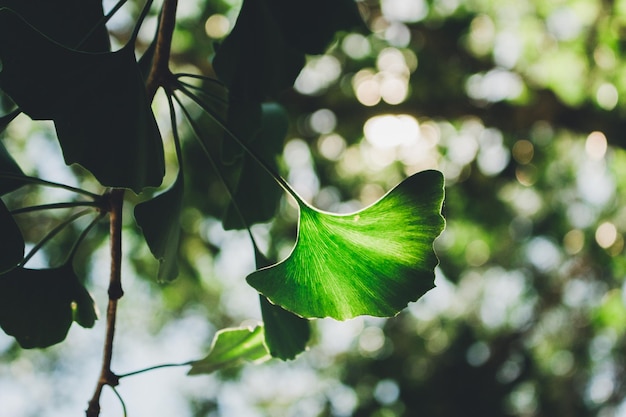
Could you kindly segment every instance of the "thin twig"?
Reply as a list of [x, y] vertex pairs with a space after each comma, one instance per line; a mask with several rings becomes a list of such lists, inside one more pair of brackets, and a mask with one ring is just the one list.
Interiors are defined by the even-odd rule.
[[99, 417], [100, 409], [99, 401], [104, 385], [115, 386], [118, 384], [118, 378], [111, 370], [111, 365], [116, 322], [117, 308], [118, 301], [123, 295], [121, 279], [122, 241], [121, 237], [122, 231], [122, 213], [124, 193], [124, 189], [115, 189], [110, 192], [109, 199], [110, 233], [110, 243], [111, 263], [109, 289], [108, 290], [109, 300], [107, 310], [107, 315], [106, 332], [101, 372], [93, 397], [89, 402], [88, 408], [86, 412], [86, 417]]

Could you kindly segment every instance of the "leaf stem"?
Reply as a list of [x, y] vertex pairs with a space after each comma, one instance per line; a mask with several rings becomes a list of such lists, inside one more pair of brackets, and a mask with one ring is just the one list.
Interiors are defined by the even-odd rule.
[[55, 209], [69, 208], [80, 207], [101, 207], [101, 204], [99, 202], [87, 201], [82, 202], [66, 202], [58, 203], [46, 204], [24, 207], [17, 209], [11, 210], [10, 213], [14, 215], [22, 214], [37, 211]]
[[128, 0], [119, 0], [117, 4], [92, 27], [75, 47], [74, 49], [78, 49], [92, 36], [95, 31], [103, 25], [107, 23], [110, 19]]
[[58, 225], [49, 232], [46, 235], [43, 239], [36, 244], [22, 260], [19, 265], [23, 266], [48, 242], [61, 231], [75, 220], [89, 213], [91, 210], [83, 210], [71, 216]]
[[0, 180], [12, 180], [21, 181], [27, 184], [32, 184], [64, 189], [73, 192], [87, 196], [95, 200], [101, 198], [100, 194], [93, 193], [82, 189], [59, 183], [44, 180], [40, 178], [17, 174], [5, 173], [0, 173]]
[[145, 368], [135, 371], [124, 374], [118, 375], [119, 380], [120, 379], [136, 375], [154, 370], [164, 368], [172, 367], [176, 367], [191, 366], [194, 361], [189, 361], [182, 363], [174, 363], [162, 364], [149, 367]]
[[122, 409], [123, 417], [127, 417], [127, 410], [125, 402], [122, 397], [121, 395], [115, 387], [112, 386], [110, 387], [120, 402]]
[[153, 2], [153, 0], [147, 0], [136, 23], [128, 43], [132, 47], [134, 47], [134, 44], [138, 36], [139, 31], [142, 25], [145, 18], [149, 12]]

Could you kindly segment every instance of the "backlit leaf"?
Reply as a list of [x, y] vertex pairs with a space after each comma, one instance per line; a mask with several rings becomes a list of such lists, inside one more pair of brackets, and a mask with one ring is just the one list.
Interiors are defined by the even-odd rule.
[[21, 232], [4, 203], [0, 199], [0, 274], [1, 274], [13, 268], [22, 260], [24, 255], [25, 245]]
[[146, 186], [159, 186], [164, 174], [164, 157], [160, 134], [149, 104], [132, 45], [127, 46], [113, 53], [84, 53], [69, 49], [47, 38], [9, 9], [0, 9], [0, 59], [2, 63], [0, 74], [0, 87], [30, 118], [54, 120], [58, 138], [67, 164], [78, 163], [90, 171], [103, 185], [128, 188], [138, 192]]
[[408, 178], [371, 206], [353, 214], [341, 215], [321, 212], [300, 201], [300, 221], [297, 242], [290, 256], [278, 264], [254, 272], [247, 277], [248, 283], [271, 301], [303, 317], [330, 317], [343, 320], [362, 315], [387, 317], [395, 315], [410, 302], [415, 301], [434, 286], [434, 269], [438, 261], [433, 249], [433, 241], [445, 227], [441, 211], [444, 193], [442, 173], [436, 171], [423, 171]]
[[188, 373], [190, 375], [204, 374], [211, 373], [229, 366], [237, 365], [247, 361], [255, 363], [259, 363], [270, 359], [271, 357], [264, 343], [264, 335], [263, 326], [257, 326], [253, 328], [233, 328], [223, 329], [217, 332], [213, 340], [209, 354], [204, 358], [200, 360], [191, 362], [192, 367]]
[[152, 199], [138, 204], [135, 208], [135, 218], [143, 233], [147, 243], [152, 253], [159, 262], [158, 281], [170, 281], [176, 278], [178, 274], [177, 258], [180, 236], [180, 219], [184, 186], [182, 174], [179, 173], [177, 179], [170, 188]]
[[0, 325], [7, 334], [13, 336], [23, 348], [44, 348], [60, 342], [65, 338], [77, 311], [76, 320], [82, 327], [89, 327], [93, 326], [96, 316], [95, 308], [93, 300], [75, 274], [71, 265], [66, 264], [57, 268], [36, 270], [18, 267], [0, 276]]

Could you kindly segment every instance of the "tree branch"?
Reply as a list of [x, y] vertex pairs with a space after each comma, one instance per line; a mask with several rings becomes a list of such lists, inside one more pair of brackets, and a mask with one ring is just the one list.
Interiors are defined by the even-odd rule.
[[157, 90], [163, 84], [166, 78], [170, 76], [169, 65], [169, 59], [171, 51], [171, 44], [176, 21], [176, 12], [178, 0], [165, 0], [162, 9], [153, 62], [150, 73], [147, 78], [146, 86], [146, 90], [148, 98], [151, 102]]
[[117, 386], [119, 378], [111, 371], [111, 366], [116, 320], [117, 307], [118, 301], [123, 295], [121, 280], [122, 242], [121, 236], [122, 226], [122, 213], [124, 194], [124, 189], [114, 189], [109, 195], [110, 235], [110, 243], [111, 263], [109, 289], [108, 290], [109, 300], [107, 310], [107, 325], [101, 372], [93, 397], [89, 402], [88, 408], [86, 412], [86, 417], [97, 417], [100, 412], [100, 406], [99, 401], [104, 385]]
[[[100, 398], [104, 385], [115, 387], [119, 382], [119, 378], [111, 369], [118, 300], [124, 295], [121, 280], [122, 243], [121, 235], [122, 227], [122, 213], [124, 198], [124, 189], [114, 189], [109, 193], [110, 237], [111, 268], [108, 293], [109, 299], [107, 310], [106, 334], [100, 376], [93, 395], [86, 411], [86, 417], [98, 417], [100, 413]], [[170, 73], [169, 68], [169, 61], [173, 32], [175, 27], [176, 17], [177, 0], [165, 0], [162, 7], [160, 23], [157, 38], [155, 53], [151, 68], [146, 83], [146, 90], [148, 98], [152, 100], [158, 88], [163, 85]]]

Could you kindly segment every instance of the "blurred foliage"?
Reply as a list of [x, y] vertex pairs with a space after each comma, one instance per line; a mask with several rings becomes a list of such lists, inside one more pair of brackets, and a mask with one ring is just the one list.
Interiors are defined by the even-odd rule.
[[[372, 34], [344, 33], [323, 56], [308, 56], [293, 89], [278, 96], [292, 121], [278, 168], [305, 199], [328, 211], [349, 212], [372, 202], [402, 179], [422, 169], [439, 168], [446, 178], [446, 230], [435, 245], [440, 259], [435, 289], [393, 320], [357, 319], [338, 326], [321, 320], [315, 328], [311, 350], [293, 362], [242, 367], [201, 382], [211, 388], [181, 393], [190, 399], [179, 415], [210, 416], [365, 416], [369, 417], [486, 415], [491, 416], [626, 416], [626, 331], [624, 233], [626, 229], [626, 153], [624, 149], [626, 3], [619, 0], [508, 1], [476, 0], [366, 0], [357, 3]], [[152, 281], [158, 266], [129, 223], [127, 244], [132, 255], [128, 267], [140, 280], [133, 285], [151, 295], [157, 313], [146, 318], [130, 306], [142, 330], [162, 343], [174, 322], [186, 330], [191, 316], [212, 323], [196, 333], [206, 346], [215, 330], [261, 315], [242, 298], [245, 277], [255, 266], [245, 232], [224, 231], [218, 219], [229, 207], [228, 197], [194, 141], [183, 139], [186, 163], [207, 174], [186, 179], [187, 193], [180, 250], [180, 279], [163, 287]], [[210, 74], [213, 49], [233, 26], [240, 1], [181, 1], [180, 22], [173, 45], [175, 62], [183, 72]], [[22, 156], [50, 148], [48, 127], [14, 123], [6, 130], [4, 144], [26, 172], [40, 172], [46, 168]], [[296, 214], [286, 199], [276, 220], [253, 227], [262, 246], [276, 259], [286, 258], [294, 243]], [[64, 363], [59, 350], [44, 354], [20, 352], [3, 338], [1, 366], [17, 385], [34, 365], [40, 374]], [[123, 45], [128, 35], [114, 19], [110, 25], [114, 45]], [[74, 240], [60, 236], [46, 253], [51, 260]], [[166, 159], [169, 173], [176, 162], [171, 149]], [[97, 271], [98, 262], [74, 267]], [[219, 128], [199, 118], [217, 136]], [[73, 169], [59, 167], [57, 172], [70, 176]], [[167, 104], [156, 102], [157, 115]], [[42, 229], [55, 219], [41, 219]], [[105, 244], [93, 238], [93, 247]], [[13, 192], [6, 203], [20, 196]]]

